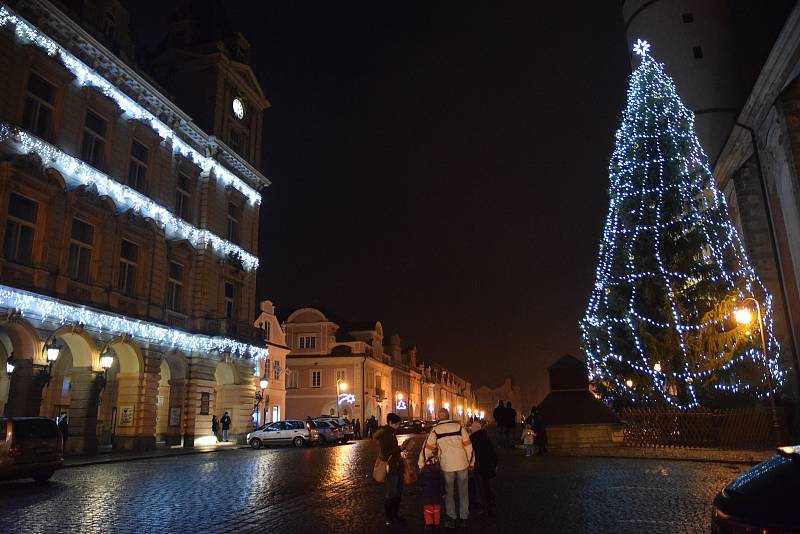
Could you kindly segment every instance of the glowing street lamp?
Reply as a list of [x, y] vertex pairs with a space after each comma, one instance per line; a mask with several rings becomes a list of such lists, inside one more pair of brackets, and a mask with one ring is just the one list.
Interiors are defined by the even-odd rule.
[[655, 372], [661, 372], [662, 368], [661, 364], [658, 362], [654, 364], [653, 368]]
[[336, 399], [337, 417], [340, 417], [340, 410], [339, 405], [340, 396], [342, 391], [347, 391], [348, 385], [344, 379], [336, 379], [336, 393], [337, 391]]
[[8, 375], [12, 374], [15, 368], [15, 366], [12, 362], [12, 356], [7, 357], [6, 367], [6, 371]]
[[486, 411], [482, 410], [480, 412], [480, 419], [485, 419], [485, 412]]
[[101, 367], [104, 369], [104, 372], [107, 372], [113, 364], [113, 355], [108, 351], [104, 352], [100, 358]]
[[262, 390], [263, 390], [267, 389], [268, 385], [268, 380], [266, 377], [262, 377], [259, 382], [259, 385]]
[[[756, 314], [762, 347], [763, 355], [767, 373], [767, 377], [770, 389], [774, 390], [774, 384], [771, 370], [768, 364], [768, 355], [765, 337], [763, 319], [760, 303], [754, 297], [747, 297], [742, 302], [742, 307], [734, 310], [734, 317], [737, 323], [744, 326], [749, 326], [753, 321], [753, 315], [751, 311], [745, 304], [747, 301], [751, 301], [755, 304]], [[777, 415], [774, 396], [777, 391], [772, 391], [770, 398], [770, 409], [776, 442], [779, 445], [781, 441], [781, 430]]]
[[463, 412], [463, 407], [459, 405], [457, 408], [457, 410], [459, 417], [463, 417], [464, 410]]
[[631, 379], [627, 379], [625, 383], [628, 388], [632, 388], [634, 383], [633, 382]]

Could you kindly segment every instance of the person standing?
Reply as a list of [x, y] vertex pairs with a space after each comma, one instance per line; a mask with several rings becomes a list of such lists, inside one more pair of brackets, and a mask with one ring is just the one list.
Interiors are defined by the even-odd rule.
[[475, 456], [475, 465], [474, 476], [484, 513], [492, 515], [494, 511], [495, 504], [495, 500], [493, 492], [491, 488], [491, 480], [496, 476], [498, 461], [496, 450], [489, 436], [484, 424], [476, 420], [471, 427], [472, 432], [470, 438]]
[[62, 437], [62, 446], [65, 448], [68, 437], [69, 432], [68, 431], [69, 426], [68, 421], [68, 415], [66, 412], [62, 412], [58, 420], [57, 425]]
[[498, 444], [501, 448], [506, 446], [505, 443], [505, 431], [506, 411], [504, 401], [500, 400], [495, 408], [493, 412], [493, 418], [495, 426], [495, 431], [497, 434], [497, 438]]
[[216, 415], [212, 416], [211, 426], [212, 432], [214, 434], [217, 444], [220, 440], [219, 439], [219, 420]]
[[[430, 432], [420, 456], [418, 465], [421, 469], [427, 461], [428, 457], [438, 450], [439, 461], [446, 485], [446, 495], [445, 502], [446, 512], [445, 527], [454, 528], [457, 520], [465, 528], [469, 512], [469, 496], [468, 491], [469, 469], [475, 466], [475, 459], [469, 435], [458, 421], [448, 420], [448, 411], [440, 407], [438, 415], [440, 421]], [[455, 512], [455, 486], [457, 482], [459, 501], [459, 513]]]
[[405, 451], [406, 443], [400, 446], [397, 440], [396, 433], [400, 425], [401, 419], [397, 414], [389, 413], [387, 417], [387, 425], [380, 428], [374, 433], [374, 439], [379, 441], [381, 459], [388, 464], [388, 473], [385, 481], [386, 491], [384, 503], [385, 525], [389, 527], [396, 522], [403, 522], [404, 518], [399, 515], [399, 508], [402, 496]]
[[525, 456], [528, 457], [533, 456], [535, 433], [530, 425], [526, 424], [523, 430], [521, 438], [526, 451]]
[[423, 514], [425, 526], [425, 530], [429, 530], [440, 527], [441, 522], [441, 511], [442, 497], [445, 492], [445, 484], [441, 469], [438, 463], [438, 458], [435, 454], [427, 459], [426, 463], [419, 476], [423, 498]]
[[220, 421], [222, 429], [222, 442], [228, 442], [229, 431], [231, 423], [231, 419], [227, 411], [226, 411]]
[[506, 403], [506, 410], [507, 440], [509, 448], [514, 448], [516, 443], [516, 422], [517, 414], [516, 410], [512, 406], [511, 400]]
[[533, 418], [533, 423], [532, 427], [536, 435], [534, 442], [538, 450], [538, 454], [542, 455], [547, 453], [548, 437], [547, 439], [546, 426], [544, 420], [540, 411], [534, 405], [533, 409], [534, 413]]
[[356, 440], [360, 440], [361, 438], [361, 429], [360, 420], [356, 418], [353, 426], [354, 436], [355, 441]]

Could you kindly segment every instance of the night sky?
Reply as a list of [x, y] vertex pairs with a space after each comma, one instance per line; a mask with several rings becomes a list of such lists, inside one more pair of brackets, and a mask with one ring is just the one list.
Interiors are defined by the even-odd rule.
[[[422, 360], [437, 361], [475, 383], [499, 384], [505, 376], [545, 389], [545, 367], [565, 352], [579, 355], [577, 325], [589, 296], [604, 216], [607, 209], [607, 165], [624, 100], [629, 62], [621, 13], [614, 2], [305, 2], [226, 2], [231, 24], [248, 38], [254, 50], [253, 66], [273, 107], [266, 112], [262, 168], [273, 184], [264, 192], [260, 240], [259, 299], [271, 298], [281, 311], [311, 304], [352, 320], [381, 320], [387, 335], [398, 331], [406, 344], [417, 344]], [[134, 22], [147, 18], [147, 34], [166, 30], [165, 22], [153, 21], [151, 9], [158, 3], [150, 1], [131, 5]]]

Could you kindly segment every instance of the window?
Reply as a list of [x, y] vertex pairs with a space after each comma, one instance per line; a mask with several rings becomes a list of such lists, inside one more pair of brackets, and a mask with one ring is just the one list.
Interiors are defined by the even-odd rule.
[[225, 282], [224, 285], [225, 311], [225, 316], [227, 320], [235, 320], [235, 288], [233, 283], [229, 282]]
[[311, 371], [311, 387], [314, 388], [320, 388], [321, 386], [321, 371], [317, 370], [313, 370], [315, 371]]
[[34, 73], [31, 73], [29, 78], [23, 117], [23, 127], [40, 138], [49, 139], [51, 132], [51, 126], [55, 100], [55, 87]]
[[280, 378], [280, 374], [281, 370], [279, 365], [276, 363], [273, 367], [273, 376], [274, 380], [279, 380]]
[[264, 336], [265, 341], [269, 341], [271, 337], [271, 322], [266, 320], [263, 324]]
[[93, 243], [93, 226], [78, 219], [73, 219], [69, 252], [68, 271], [68, 275], [75, 280], [88, 284], [89, 280]]
[[142, 193], [146, 193], [146, 180], [148, 156], [148, 150], [144, 145], [133, 139], [131, 150], [128, 178], [128, 185]]
[[227, 239], [234, 243], [238, 242], [239, 228], [240, 211], [237, 205], [229, 201], [228, 207], [227, 226]]
[[118, 280], [118, 290], [122, 293], [129, 296], [134, 296], [136, 287], [136, 269], [138, 257], [138, 246], [132, 242], [122, 239], [120, 247], [120, 266]]
[[298, 387], [298, 374], [296, 370], [288, 369], [286, 371], [286, 389], [293, 389]]
[[89, 109], [87, 110], [84, 134], [81, 151], [81, 159], [93, 166], [100, 169], [104, 164], [104, 154], [106, 139], [107, 121]]
[[210, 393], [206, 392], [201, 392], [200, 405], [200, 415], [209, 415], [210, 411]]
[[38, 208], [39, 203], [11, 192], [9, 197], [8, 216], [5, 232], [3, 253], [6, 260], [28, 265], [32, 264], [32, 254]]
[[184, 220], [190, 221], [190, 200], [191, 182], [189, 176], [179, 172], [177, 184], [175, 206], [175, 215]]
[[299, 347], [302, 349], [312, 349], [316, 347], [316, 336], [311, 335], [307, 336], [299, 336]]
[[702, 59], [703, 57], [703, 51], [701, 46], [694, 46], [693, 49], [693, 55], [695, 59]]
[[684, 23], [692, 23], [694, 22], [694, 18], [692, 13], [685, 13], [682, 15], [682, 19]]
[[169, 273], [166, 300], [168, 310], [169, 309], [178, 312], [182, 312], [183, 269], [183, 265], [171, 261], [169, 267]]
[[246, 135], [240, 131], [233, 128], [230, 130], [229, 143], [230, 147], [237, 153], [241, 155], [246, 157]]
[[346, 370], [342, 369], [337, 369], [335, 373], [336, 373], [336, 380], [337, 382], [342, 381], [343, 383], [346, 379]]

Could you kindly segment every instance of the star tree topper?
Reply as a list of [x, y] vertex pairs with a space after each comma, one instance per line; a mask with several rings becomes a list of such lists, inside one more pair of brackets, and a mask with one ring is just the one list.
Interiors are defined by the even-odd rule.
[[633, 48], [633, 51], [637, 54], [643, 57], [648, 53], [651, 46], [646, 40], [638, 39]]

